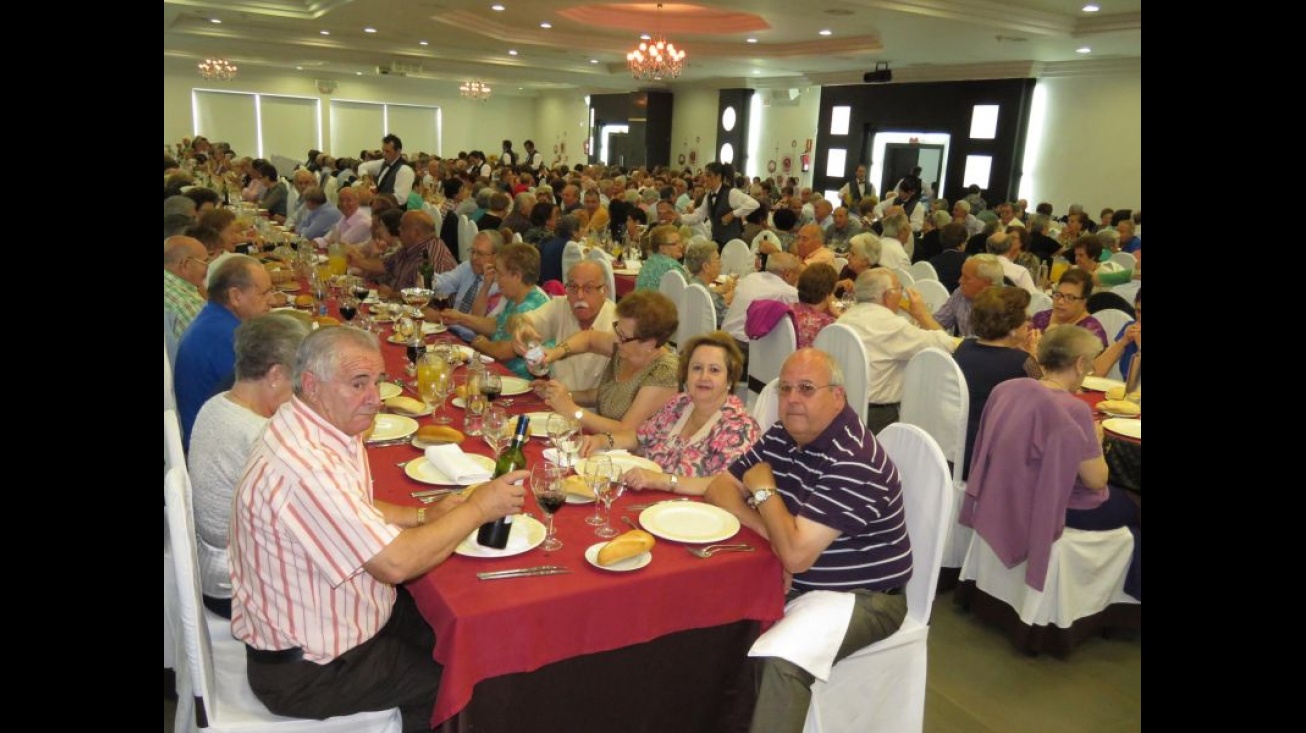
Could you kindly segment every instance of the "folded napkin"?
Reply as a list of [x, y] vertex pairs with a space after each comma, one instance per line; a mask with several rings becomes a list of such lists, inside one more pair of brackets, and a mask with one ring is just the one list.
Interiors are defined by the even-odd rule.
[[836, 655], [844, 637], [853, 611], [854, 599], [851, 593], [828, 591], [808, 591], [786, 605], [784, 618], [760, 637], [750, 649], [748, 655], [754, 657], [778, 657], [796, 664], [823, 681], [827, 681]]
[[425, 451], [425, 458], [435, 467], [451, 479], [454, 483], [463, 485], [491, 480], [492, 472], [473, 460], [456, 444], [443, 444], [429, 447]]
[[521, 519], [521, 517], [515, 517], [511, 527], [508, 542], [503, 552], [516, 551], [524, 549], [530, 544], [530, 530], [527, 526], [527, 522]]

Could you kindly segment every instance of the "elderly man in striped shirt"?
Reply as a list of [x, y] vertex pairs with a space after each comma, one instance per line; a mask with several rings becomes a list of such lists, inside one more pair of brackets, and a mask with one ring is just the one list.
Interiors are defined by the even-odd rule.
[[399, 506], [376, 500], [363, 438], [381, 404], [377, 387], [385, 368], [375, 335], [347, 326], [317, 330], [301, 345], [294, 364], [294, 396], [275, 413], [256, 443], [237, 491], [231, 524], [232, 633], [246, 643], [249, 683], [256, 696], [275, 714], [318, 719], [399, 706], [406, 731], [427, 731], [443, 669], [432, 657], [435, 638], [407, 591], [397, 586], [443, 562], [462, 539], [482, 524], [521, 509], [525, 471], [512, 472], [484, 486], [465, 501], [452, 496], [428, 509]]
[[[898, 472], [885, 451], [846, 402], [841, 368], [828, 354], [805, 347], [785, 360], [778, 382], [780, 418], [751, 449], [710, 484], [706, 499], [734, 514], [745, 525], [768, 538], [790, 581], [785, 620], [762, 636], [750, 655], [762, 657], [760, 682], [751, 733], [802, 731], [810, 700], [810, 687], [817, 676], [826, 677], [832, 663], [897, 631], [906, 615], [904, 588], [913, 571]], [[847, 629], [830, 628], [847, 618]]]

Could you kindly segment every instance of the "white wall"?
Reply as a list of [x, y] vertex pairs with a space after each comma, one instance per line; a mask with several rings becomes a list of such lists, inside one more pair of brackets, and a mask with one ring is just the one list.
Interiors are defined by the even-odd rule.
[[[804, 174], [801, 170], [800, 156], [804, 151], [807, 139], [815, 140], [817, 136], [821, 91], [819, 87], [808, 87], [799, 89], [798, 105], [794, 106], [762, 106], [758, 151], [754, 169], [749, 171], [749, 176], [771, 177], [767, 170], [767, 162], [775, 159], [777, 167], [775, 175], [798, 176], [801, 186], [810, 186], [813, 178], [814, 169]], [[792, 157], [792, 170], [786, 174], [783, 168], [783, 159], [786, 155]], [[765, 99], [771, 95], [771, 90], [759, 90], [755, 93]], [[811, 156], [815, 162], [815, 148]], [[792, 146], [796, 139], [797, 147]]]
[[[459, 95], [456, 84], [414, 79], [370, 75], [361, 77], [329, 76], [339, 85], [332, 95], [321, 95], [314, 82], [318, 77], [311, 72], [279, 71], [256, 68], [242, 69], [231, 83], [207, 82], [199, 77], [192, 63], [165, 59], [164, 90], [164, 141], [171, 144], [196, 133], [192, 119], [191, 92], [193, 88], [219, 88], [237, 91], [314, 97], [322, 100], [322, 142], [328, 145], [331, 138], [329, 104], [332, 99], [440, 106], [442, 110], [443, 132], [441, 149], [424, 151], [448, 157], [462, 150], [481, 149], [488, 154], [498, 153], [503, 139], [513, 139], [515, 151], [522, 152], [522, 140], [535, 134], [536, 98], [495, 93], [485, 103], [466, 100]], [[358, 150], [327, 151], [336, 154], [356, 155]], [[236, 149], [242, 156], [256, 151]], [[373, 146], [380, 148], [380, 135]], [[418, 149], [404, 151], [414, 155]], [[297, 157], [307, 150], [294, 152]]]
[[1141, 70], [1108, 76], [1041, 79], [1037, 83], [1019, 196], [1029, 200], [1031, 207], [1041, 201], [1051, 202], [1057, 215], [1063, 215], [1071, 203], [1083, 203], [1086, 212], [1096, 220], [1098, 212], [1104, 207], [1141, 209]]
[[[547, 164], [565, 163], [569, 166], [586, 162], [587, 158], [583, 148], [588, 132], [588, 109], [583, 91], [577, 90], [544, 93], [536, 100], [535, 111], [532, 119], [533, 139]], [[554, 145], [559, 146], [559, 153], [554, 153]], [[518, 143], [516, 149], [523, 150]], [[565, 142], [565, 152], [561, 148]]]
[[679, 156], [683, 153], [686, 157], [685, 165], [689, 165], [688, 157], [691, 151], [698, 151], [694, 167], [697, 172], [707, 163], [717, 159], [716, 145], [717, 111], [719, 100], [719, 91], [714, 89], [685, 89], [675, 91], [672, 120], [670, 162], [674, 168], [680, 169]]

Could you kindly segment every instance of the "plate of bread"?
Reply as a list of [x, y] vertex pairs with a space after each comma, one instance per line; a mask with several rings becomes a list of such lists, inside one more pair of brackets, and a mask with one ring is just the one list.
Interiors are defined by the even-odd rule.
[[519, 514], [514, 516], [507, 545], [502, 550], [481, 546], [476, 539], [478, 530], [473, 530], [454, 550], [457, 555], [475, 558], [495, 558], [508, 557], [525, 553], [538, 546], [544, 541], [546, 533], [545, 526], [529, 515]]
[[422, 417], [432, 414], [432, 407], [424, 402], [424, 401], [401, 395], [382, 400], [385, 407], [393, 413], [413, 417]]
[[566, 503], [571, 504], [588, 504], [596, 502], [596, 494], [582, 475], [572, 474], [563, 479], [562, 486], [566, 494]]
[[427, 447], [448, 443], [462, 444], [466, 439], [466, 435], [457, 429], [443, 425], [428, 425], [420, 427], [410, 442], [413, 447], [424, 451]]
[[657, 503], [640, 513], [638, 520], [639, 525], [658, 538], [684, 543], [701, 544], [724, 541], [738, 533], [740, 526], [738, 519], [725, 510], [710, 504], [687, 501], [668, 501]]
[[1137, 417], [1141, 415], [1141, 408], [1132, 401], [1120, 399], [1107, 399], [1097, 403], [1096, 408], [1100, 411], [1112, 417]]
[[628, 572], [640, 569], [650, 564], [652, 559], [651, 550], [656, 544], [655, 538], [650, 534], [642, 530], [632, 530], [620, 535], [607, 542], [599, 542], [587, 548], [584, 555], [586, 560], [596, 568], [612, 572]]
[[1121, 381], [1102, 377], [1089, 375], [1084, 378], [1082, 384], [1082, 388], [1088, 390], [1106, 392], [1112, 388], [1117, 387], [1121, 388], [1122, 394], [1125, 383]]
[[365, 440], [371, 442], [395, 440], [413, 435], [418, 429], [418, 423], [410, 417], [380, 413], [375, 416], [371, 432], [365, 436]]

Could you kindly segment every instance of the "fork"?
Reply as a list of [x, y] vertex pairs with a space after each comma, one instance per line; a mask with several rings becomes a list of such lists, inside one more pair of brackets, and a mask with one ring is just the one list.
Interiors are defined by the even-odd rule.
[[709, 558], [720, 552], [750, 552], [755, 549], [750, 545], [744, 544], [718, 544], [700, 548], [685, 546], [686, 551], [697, 557], [704, 558]]

